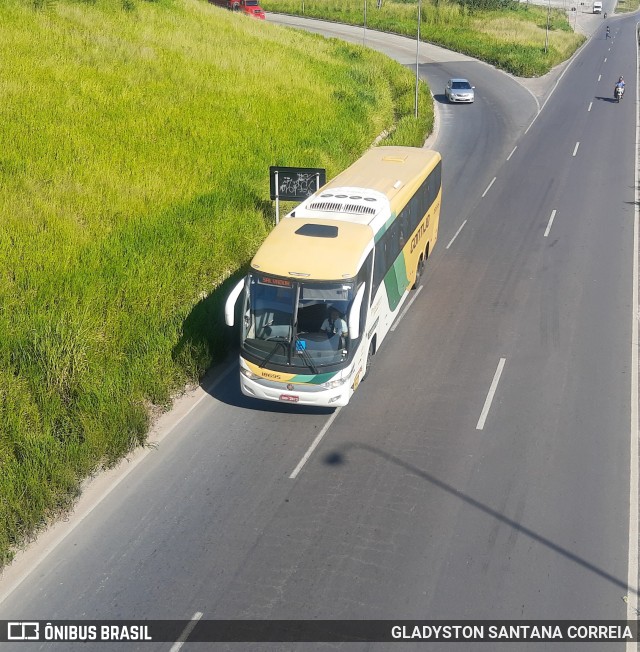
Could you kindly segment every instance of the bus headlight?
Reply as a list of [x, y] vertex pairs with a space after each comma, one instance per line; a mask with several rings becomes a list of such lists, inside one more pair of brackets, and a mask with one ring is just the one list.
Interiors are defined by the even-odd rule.
[[345, 384], [348, 380], [348, 376], [345, 377], [334, 379], [322, 384], [322, 387], [329, 390], [337, 388]]
[[251, 371], [248, 369], [241, 366], [240, 368], [240, 372], [247, 378], [251, 380], [260, 380], [261, 378], [259, 375], [255, 374]]

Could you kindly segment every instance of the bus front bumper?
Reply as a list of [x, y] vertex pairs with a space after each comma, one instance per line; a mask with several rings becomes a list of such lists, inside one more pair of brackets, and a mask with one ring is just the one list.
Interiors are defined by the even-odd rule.
[[254, 398], [285, 403], [309, 406], [338, 407], [347, 406], [352, 392], [350, 383], [346, 382], [340, 387], [332, 389], [327, 389], [319, 386], [294, 384], [292, 389], [288, 389], [286, 384], [268, 381], [249, 379], [240, 373], [240, 383], [242, 394]]

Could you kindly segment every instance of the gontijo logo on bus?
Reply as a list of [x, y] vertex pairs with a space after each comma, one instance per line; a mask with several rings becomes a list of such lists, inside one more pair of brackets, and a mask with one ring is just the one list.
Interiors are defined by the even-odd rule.
[[426, 220], [422, 222], [418, 229], [414, 235], [411, 240], [410, 248], [410, 252], [413, 252], [422, 238], [426, 232], [429, 226], [429, 215], [427, 215]]

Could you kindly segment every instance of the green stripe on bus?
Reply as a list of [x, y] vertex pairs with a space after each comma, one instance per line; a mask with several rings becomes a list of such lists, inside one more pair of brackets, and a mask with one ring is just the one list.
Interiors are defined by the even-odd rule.
[[395, 311], [401, 299], [409, 284], [404, 256], [401, 254], [396, 260], [393, 265], [384, 277], [384, 282], [391, 311]]
[[332, 372], [330, 373], [325, 373], [313, 375], [297, 375], [291, 378], [288, 382], [291, 383], [304, 383], [308, 384], [319, 385], [329, 381], [335, 376], [337, 372]]
[[374, 242], [377, 243], [384, 235], [396, 220], [397, 214], [394, 212], [387, 221], [374, 236]]

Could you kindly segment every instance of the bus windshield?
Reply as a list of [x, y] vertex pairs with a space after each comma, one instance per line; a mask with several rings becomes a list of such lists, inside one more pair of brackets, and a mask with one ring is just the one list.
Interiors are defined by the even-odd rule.
[[354, 297], [354, 282], [307, 282], [271, 277], [254, 272], [249, 275], [242, 324], [242, 349], [264, 367], [287, 367], [298, 373], [318, 373], [318, 368], [341, 363], [347, 359], [350, 345], [347, 322], [350, 307]]

